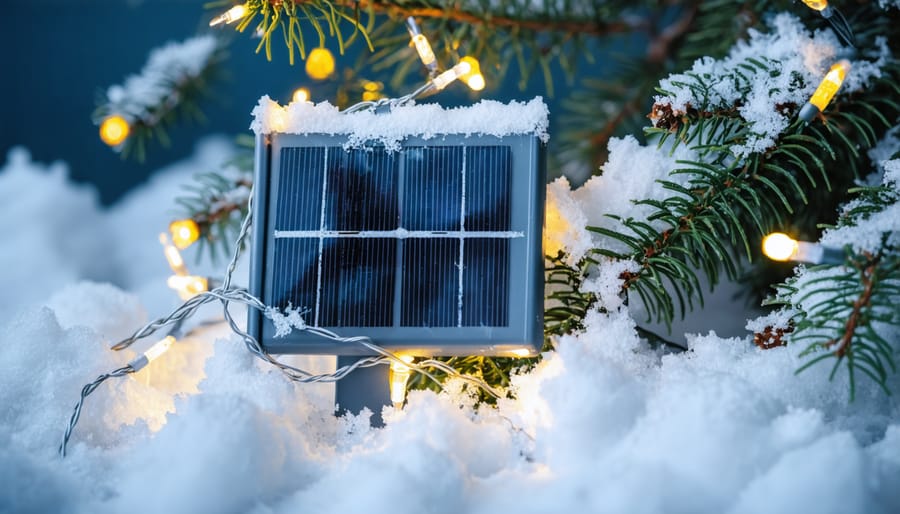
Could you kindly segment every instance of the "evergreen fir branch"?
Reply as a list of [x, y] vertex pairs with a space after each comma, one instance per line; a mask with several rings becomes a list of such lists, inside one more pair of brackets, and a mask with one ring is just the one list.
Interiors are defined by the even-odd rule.
[[248, 202], [252, 187], [252, 163], [248, 155], [243, 155], [234, 159], [222, 169], [214, 172], [201, 173], [194, 176], [194, 182], [184, 186], [185, 194], [175, 199], [176, 203], [184, 210], [181, 219], [191, 219], [196, 222], [200, 233], [197, 243], [199, 248], [198, 256], [208, 250], [213, 261], [221, 257], [228, 259], [233, 251], [231, 246], [239, 232], [241, 223], [246, 214]]
[[95, 123], [99, 125], [105, 118], [115, 115], [122, 116], [129, 125], [130, 133], [125, 142], [113, 148], [125, 158], [134, 153], [139, 161], [144, 159], [148, 142], [155, 138], [166, 147], [169, 143], [167, 129], [181, 119], [204, 121], [204, 116], [197, 103], [200, 98], [206, 95], [208, 86], [219, 74], [218, 68], [225, 56], [224, 44], [211, 35], [193, 37], [181, 43], [170, 43], [152, 51], [147, 62], [139, 74], [128, 77], [123, 84], [110, 86], [99, 102], [93, 116]]
[[[537, 4], [524, 0], [511, 0], [499, 5], [476, 1], [458, 2], [450, 5], [429, 1], [313, 0], [249, 0], [245, 3], [246, 13], [236, 26], [237, 31], [243, 31], [255, 23], [255, 31], [262, 36], [257, 51], [265, 48], [267, 57], [271, 61], [271, 39], [280, 28], [293, 65], [295, 47], [303, 59], [307, 55], [303, 29], [306, 25], [315, 32], [320, 46], [324, 46], [328, 37], [334, 38], [338, 43], [342, 54], [346, 46], [357, 33], [365, 39], [370, 50], [375, 50], [370, 37], [376, 16], [386, 16], [395, 20], [403, 20], [410, 16], [426, 20], [438, 20], [446, 30], [433, 37], [439, 39], [452, 32], [452, 28], [470, 27], [477, 31], [499, 31], [536, 33], [553, 32], [570, 35], [598, 36], [635, 31], [644, 27], [637, 17], [612, 18], [609, 4], [599, 1], [580, 3], [576, 9], [574, 5]], [[220, 8], [231, 3], [225, 1], [210, 3], [208, 7]], [[352, 31], [349, 39], [345, 33], [348, 28]], [[363, 12], [367, 19], [362, 22]]]

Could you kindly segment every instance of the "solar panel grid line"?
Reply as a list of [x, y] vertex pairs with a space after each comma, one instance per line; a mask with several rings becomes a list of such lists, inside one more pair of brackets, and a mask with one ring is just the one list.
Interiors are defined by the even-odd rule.
[[[396, 245], [397, 251], [395, 258], [395, 270], [397, 270], [395, 279], [393, 295], [391, 299], [393, 307], [392, 326], [396, 327], [401, 326], [402, 312], [403, 303], [401, 299], [406, 275], [403, 265], [405, 253], [405, 246], [402, 241], [398, 240]], [[396, 183], [397, 191], [397, 211], [396, 222], [399, 228], [400, 222], [404, 217], [405, 194], [405, 189], [406, 159], [398, 159], [397, 168], [397, 179]]]
[[385, 237], [396, 239], [462, 239], [485, 238], [508, 239], [525, 238], [525, 233], [518, 231], [419, 231], [410, 231], [400, 228], [401, 229], [387, 230], [348, 231], [326, 230], [322, 231], [316, 230], [275, 230], [274, 239], [287, 239], [312, 237], [316, 238], [323, 237], [327, 239], [336, 238], [381, 238]]
[[[463, 307], [464, 257], [465, 238], [460, 237], [459, 242], [458, 277], [458, 294], [457, 317], [457, 326], [462, 327]], [[464, 146], [462, 150], [462, 163], [460, 172], [461, 178], [460, 222], [460, 232], [465, 233], [466, 186], [466, 165], [467, 147]]]
[[[322, 289], [323, 264], [322, 259], [324, 251], [324, 237], [320, 233], [319, 237], [316, 290], [314, 324], [315, 328], [320, 326], [321, 299]], [[328, 147], [324, 147], [323, 171], [320, 218], [319, 231], [324, 230], [326, 211], [327, 179], [328, 167]]]

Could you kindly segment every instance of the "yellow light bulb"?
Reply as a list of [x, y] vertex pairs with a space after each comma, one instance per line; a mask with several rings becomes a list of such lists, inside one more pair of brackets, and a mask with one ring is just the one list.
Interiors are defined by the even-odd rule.
[[478, 60], [470, 56], [465, 56], [460, 61], [461, 63], [466, 62], [470, 67], [469, 71], [458, 77], [465, 82], [469, 88], [475, 91], [481, 91], [486, 85], [484, 77], [480, 71], [480, 64]]
[[210, 21], [209, 26], [212, 27], [224, 23], [229, 24], [245, 17], [248, 11], [246, 4], [243, 4], [234, 6], [224, 13]]
[[767, 235], [762, 242], [763, 253], [769, 258], [776, 261], [785, 261], [792, 260], [797, 254], [799, 250], [799, 246], [798, 242], [786, 234], [777, 232]]
[[184, 249], [188, 247], [198, 239], [200, 235], [200, 230], [198, 224], [192, 219], [175, 220], [169, 224], [169, 229], [174, 245], [179, 249]]
[[828, 7], [828, 3], [827, 0], [802, 0], [804, 4], [812, 9], [817, 11], [821, 11]]
[[288, 121], [288, 116], [284, 109], [279, 106], [275, 106], [270, 110], [269, 117], [269, 125], [273, 132], [280, 132], [284, 133], [287, 127]]
[[524, 358], [532, 356], [532, 351], [527, 348], [519, 348], [511, 351], [510, 353], [515, 357], [520, 358]]
[[100, 126], [99, 134], [102, 141], [109, 146], [116, 146], [124, 142], [130, 134], [130, 127], [128, 123], [122, 116], [117, 115], [113, 115], [104, 119]]
[[175, 246], [171, 244], [166, 234], [161, 232], [159, 239], [164, 248], [164, 254], [173, 272], [177, 275], [187, 275], [189, 274], [179, 251]]
[[429, 67], [436, 62], [436, 58], [428, 40], [423, 34], [417, 34], [412, 37], [412, 41], [423, 64], [427, 67]]
[[176, 341], [176, 337], [169, 335], [159, 341], [146, 350], [145, 352], [129, 362], [128, 364], [133, 370], [135, 372], [139, 371], [145, 367], [151, 362], [155, 360], [168, 350]]
[[308, 89], [302, 87], [297, 89], [293, 93], [292, 97], [292, 101], [296, 103], [307, 102], [310, 100], [310, 93]]
[[400, 409], [405, 401], [406, 393], [406, 386], [411, 374], [412, 370], [407, 364], [413, 363], [414, 357], [410, 355], [397, 355], [402, 362], [392, 361], [390, 365], [390, 393], [392, 404], [396, 409]]
[[843, 59], [833, 65], [808, 102], [819, 109], [819, 111], [823, 111], [841, 86], [844, 79], [850, 68], [850, 62]]
[[471, 64], [462, 60], [452, 68], [444, 72], [432, 79], [432, 83], [435, 88], [439, 90], [444, 90], [448, 85], [462, 76], [470, 72], [471, 68]]
[[307, 57], [305, 68], [309, 77], [316, 80], [325, 80], [335, 71], [335, 60], [331, 52], [326, 48], [314, 48]]
[[204, 277], [188, 275], [189, 276], [174, 275], [167, 278], [167, 286], [176, 291], [181, 299], [186, 301], [203, 292], [208, 291], [208, 279]]
[[176, 342], [176, 338], [170, 335], [151, 346], [144, 354], [149, 362], [152, 362], [164, 353]]

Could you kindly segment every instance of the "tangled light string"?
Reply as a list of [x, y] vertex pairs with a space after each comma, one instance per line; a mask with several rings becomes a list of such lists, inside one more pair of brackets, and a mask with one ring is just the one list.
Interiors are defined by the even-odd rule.
[[[337, 369], [331, 373], [317, 374], [283, 363], [267, 352], [257, 340], [238, 325], [229, 310], [229, 304], [233, 302], [256, 309], [269, 316], [278, 310], [265, 304], [243, 287], [232, 286], [232, 278], [252, 223], [252, 190], [247, 203], [247, 212], [234, 245], [234, 251], [220, 286], [200, 293], [187, 300], [167, 316], [151, 321], [130, 336], [111, 346], [111, 350], [120, 351], [168, 326], [172, 326], [166, 337], [180, 335], [181, 325], [203, 305], [217, 301], [221, 302], [225, 319], [231, 330], [241, 338], [246, 348], [255, 356], [280, 370], [289, 380], [300, 383], [335, 382], [344, 378], [356, 369], [392, 363], [401, 364], [433, 381], [443, 389], [443, 385], [429, 370], [436, 370], [480, 388], [493, 398], [501, 398], [500, 394], [481, 379], [460, 373], [446, 363], [432, 359], [427, 359], [417, 363], [404, 361], [400, 356], [376, 344], [367, 336], [342, 337], [331, 331], [320, 327], [301, 326], [296, 328], [347, 345], [361, 345], [377, 355], [363, 358]], [[80, 417], [86, 398], [104, 382], [109, 379], [123, 377], [136, 372], [148, 363], [145, 353], [123, 367], [99, 376], [92, 382], [84, 386], [67, 425], [59, 450], [60, 456], [65, 457], [67, 446]], [[419, 96], [436, 88], [432, 80], [413, 92], [398, 99], [383, 99], [376, 102], [362, 102], [346, 109], [345, 114], [365, 109], [376, 110], [384, 106], [394, 107], [410, 102]]]

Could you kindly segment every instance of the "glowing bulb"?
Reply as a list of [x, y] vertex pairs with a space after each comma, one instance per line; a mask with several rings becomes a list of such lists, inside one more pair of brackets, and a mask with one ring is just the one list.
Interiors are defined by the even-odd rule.
[[170, 335], [166, 337], [149, 348], [144, 354], [149, 362], [152, 362], [164, 353], [176, 342], [176, 338]]
[[428, 40], [423, 34], [418, 34], [412, 37], [412, 41], [423, 64], [429, 67], [436, 62], [436, 58]]
[[801, 110], [799, 116], [801, 119], [808, 122], [817, 114], [823, 111], [839, 89], [842, 83], [850, 69], [850, 61], [843, 59], [833, 65], [817, 88], [808, 102]]
[[435, 55], [428, 40], [421, 32], [418, 25], [413, 17], [408, 17], [406, 21], [408, 30], [410, 34], [412, 42], [422, 62], [433, 74], [437, 69], [437, 64]]
[[390, 395], [393, 406], [397, 409], [401, 409], [405, 400], [407, 383], [411, 375], [412, 370], [407, 364], [413, 363], [414, 357], [409, 355], [399, 355], [401, 362], [392, 361], [390, 365]]
[[293, 93], [292, 97], [292, 101], [296, 103], [307, 102], [310, 100], [310, 93], [308, 89], [302, 87], [297, 89]]
[[188, 247], [198, 239], [200, 235], [200, 230], [198, 224], [192, 219], [175, 220], [169, 224], [169, 229], [174, 245], [179, 249], [184, 249]]
[[167, 286], [176, 291], [181, 299], [186, 301], [203, 292], [208, 291], [208, 279], [204, 277], [189, 275], [172, 275], [167, 281]]
[[459, 61], [468, 63], [470, 67], [470, 71], [460, 76], [460, 79], [464, 81], [471, 90], [478, 91], [482, 90], [486, 85], [484, 77], [480, 71], [480, 64], [474, 57], [466, 56]]
[[177, 275], [185, 276], [189, 274], [179, 251], [175, 246], [170, 243], [166, 234], [161, 232], [159, 239], [164, 248], [164, 254], [173, 272]]
[[144, 368], [151, 362], [155, 360], [164, 353], [176, 342], [176, 337], [169, 335], [156, 343], [146, 350], [143, 354], [129, 362], [128, 365], [136, 372]]
[[245, 17], [248, 11], [246, 4], [241, 4], [233, 7], [221, 15], [211, 20], [209, 24], [210, 27], [224, 23], [229, 24], [242, 18]]
[[776, 232], [768, 235], [763, 239], [762, 243], [763, 253], [769, 258], [776, 261], [788, 261], [795, 257], [799, 249], [798, 242], [789, 236], [783, 233]]
[[432, 80], [432, 84], [436, 89], [441, 90], [445, 88], [451, 83], [471, 71], [471, 64], [464, 61], [462, 61], [450, 69], [444, 72], [439, 75]]
[[820, 111], [824, 110], [835, 94], [841, 86], [850, 68], [850, 63], [846, 60], [840, 60], [832, 66], [827, 74], [814, 93], [809, 102], [819, 108]]
[[129, 135], [130, 131], [130, 127], [128, 123], [122, 116], [117, 115], [113, 115], [104, 119], [101, 124], [99, 133], [102, 141], [109, 146], [116, 146], [124, 142]]
[[511, 351], [510, 353], [515, 357], [520, 358], [524, 358], [532, 356], [532, 351], [527, 348], [519, 348]]
[[827, 8], [828, 4], [827, 0], [802, 0], [804, 4], [812, 9], [817, 11], [821, 11]]
[[274, 106], [269, 113], [269, 125], [273, 132], [285, 132], [288, 123], [287, 122], [288, 118], [284, 109], [279, 106]]
[[331, 52], [326, 48], [314, 48], [307, 57], [305, 68], [308, 76], [316, 80], [323, 80], [328, 78], [335, 70], [335, 60]]

